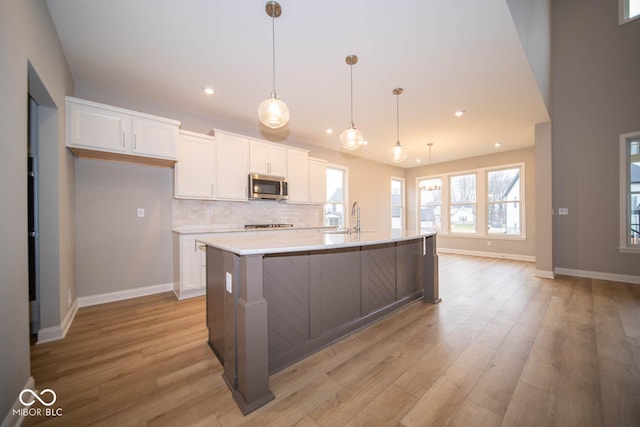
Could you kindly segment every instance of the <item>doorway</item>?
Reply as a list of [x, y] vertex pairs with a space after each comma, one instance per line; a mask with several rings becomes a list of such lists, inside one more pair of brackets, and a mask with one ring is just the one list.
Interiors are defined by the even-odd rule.
[[40, 292], [39, 249], [39, 217], [38, 212], [39, 190], [38, 145], [38, 122], [37, 118], [38, 108], [37, 102], [29, 95], [28, 106], [28, 153], [27, 162], [28, 204], [28, 273], [30, 325], [30, 334], [34, 340], [40, 328], [40, 301], [39, 296]]

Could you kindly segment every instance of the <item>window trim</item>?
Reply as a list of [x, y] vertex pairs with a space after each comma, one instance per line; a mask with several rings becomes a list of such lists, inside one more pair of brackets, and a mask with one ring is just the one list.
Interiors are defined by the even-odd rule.
[[[401, 204], [394, 207], [400, 207], [401, 211], [401, 230], [406, 229], [406, 183], [404, 178], [392, 176], [390, 178], [390, 185], [392, 185], [393, 181], [397, 181], [401, 183]], [[394, 205], [393, 204], [393, 198], [390, 190], [390, 204], [391, 210], [390, 214], [391, 226], [390, 228], [393, 229], [393, 217], [392, 217]]]
[[618, 13], [619, 21], [619, 27], [630, 22], [640, 19], [640, 14], [632, 17], [628, 16], [630, 15], [629, 6], [630, 0], [618, 0], [618, 7], [619, 15]]
[[[526, 163], [522, 161], [512, 163], [444, 173], [416, 177], [416, 190], [419, 188], [419, 181], [427, 179], [441, 179], [442, 184], [441, 217], [441, 226], [439, 234], [447, 237], [479, 239], [523, 241], [527, 240], [526, 203]], [[521, 195], [520, 199], [521, 209], [521, 235], [488, 234], [487, 216], [488, 186], [487, 172], [491, 171], [516, 168], [520, 168], [521, 172], [520, 187]], [[449, 177], [463, 175], [476, 173], [476, 233], [449, 233], [450, 205], [450, 198]], [[420, 230], [420, 194], [419, 190], [416, 193], [416, 227]]]
[[[327, 169], [338, 169], [343, 171], [344, 175], [343, 189], [343, 193], [344, 215], [345, 215], [344, 222], [344, 227], [349, 229], [350, 225], [350, 221], [351, 217], [348, 214], [349, 200], [348, 196], [349, 180], [349, 167], [337, 164], [329, 163], [326, 166]], [[326, 222], [326, 213], [325, 206], [331, 203], [331, 201], [327, 199], [323, 205], [323, 224], [327, 223]], [[325, 182], [327, 178], [328, 173], [325, 177]]]
[[620, 183], [619, 187], [620, 194], [619, 205], [619, 227], [620, 231], [619, 242], [619, 251], [625, 253], [640, 253], [640, 246], [629, 246], [627, 236], [630, 227], [629, 208], [629, 200], [627, 196], [630, 182], [628, 163], [628, 146], [630, 140], [640, 139], [640, 131], [620, 135], [619, 144], [619, 169]]

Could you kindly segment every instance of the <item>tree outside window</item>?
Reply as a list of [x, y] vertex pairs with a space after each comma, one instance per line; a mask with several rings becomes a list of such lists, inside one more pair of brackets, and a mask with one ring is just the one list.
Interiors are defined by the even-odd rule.
[[487, 228], [489, 234], [496, 234], [517, 235], [521, 235], [521, 219], [520, 172], [520, 168], [509, 168], [511, 169], [496, 170], [487, 172], [487, 183], [488, 187], [487, 196]]
[[422, 179], [418, 182], [419, 192], [419, 227], [422, 229], [441, 229], [442, 197], [442, 178], [431, 178], [429, 179]]
[[341, 228], [345, 228], [347, 226], [345, 218], [345, 199], [346, 177], [346, 169], [328, 166], [326, 172], [327, 203], [325, 204], [324, 215], [324, 224]]
[[453, 233], [476, 233], [476, 173], [472, 174], [453, 176], [450, 177], [450, 231]]

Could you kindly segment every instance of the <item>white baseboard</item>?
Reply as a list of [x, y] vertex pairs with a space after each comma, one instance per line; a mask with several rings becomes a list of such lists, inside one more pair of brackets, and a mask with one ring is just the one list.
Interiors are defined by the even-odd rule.
[[537, 277], [550, 279], [554, 279], [555, 277], [555, 273], [554, 271], [536, 270], [535, 271], [534, 275]]
[[456, 249], [452, 249], [439, 247], [437, 250], [438, 253], [449, 253], [453, 254], [474, 256], [494, 258], [514, 260], [520, 261], [535, 262], [535, 256], [531, 256], [512, 254], [492, 252], [478, 251], [473, 251]]
[[559, 274], [587, 278], [604, 280], [628, 283], [635, 284], [640, 284], [640, 276], [625, 275], [610, 273], [591, 271], [573, 269], [561, 268], [555, 268], [554, 270], [556, 274]]
[[176, 296], [177, 300], [182, 300], [197, 297], [202, 296], [206, 294], [206, 289], [191, 290], [189, 291], [177, 292], [174, 288], [174, 293]]
[[[17, 415], [13, 415], [14, 410], [19, 410], [24, 407], [21, 403], [19, 399], [19, 393], [14, 403], [5, 417], [0, 427], [20, 427], [24, 421], [24, 417]], [[28, 379], [23, 389], [35, 389], [35, 384], [34, 379], [31, 375]]]
[[123, 300], [160, 293], [172, 291], [174, 287], [174, 283], [165, 283], [167, 284], [162, 284], [143, 287], [101, 294], [78, 298], [78, 307], [84, 307]]
[[66, 335], [74, 319], [78, 309], [78, 302], [76, 299], [71, 306], [61, 324], [53, 327], [43, 328], [38, 331], [37, 343], [35, 344], [40, 344], [44, 343], [58, 340], [63, 339]]

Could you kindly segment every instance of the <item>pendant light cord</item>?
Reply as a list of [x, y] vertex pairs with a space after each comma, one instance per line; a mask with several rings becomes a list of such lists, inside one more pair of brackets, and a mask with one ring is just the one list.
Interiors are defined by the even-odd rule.
[[350, 127], [354, 129], [353, 114], [353, 75], [352, 71], [353, 65], [350, 65], [350, 117], [351, 115], [350, 123]]
[[396, 145], [400, 145], [399, 136], [399, 125], [400, 127], [399, 120], [399, 94], [400, 96], [399, 92], [396, 96], [397, 98], [397, 140]]
[[272, 84], [273, 90], [271, 95], [273, 98], [277, 98], [276, 91], [276, 79], [275, 60], [276, 56], [275, 55], [275, 18], [276, 17], [272, 16]]

